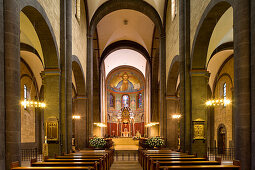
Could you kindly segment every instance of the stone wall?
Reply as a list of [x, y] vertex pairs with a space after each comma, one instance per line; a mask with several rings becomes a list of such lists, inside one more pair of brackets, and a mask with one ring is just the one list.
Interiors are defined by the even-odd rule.
[[193, 42], [195, 34], [197, 30], [197, 27], [201, 18], [202, 14], [203, 16], [204, 11], [209, 3], [211, 1], [209, 0], [192, 0], [194, 1], [190, 1], [190, 41], [191, 49], [192, 51]]
[[[172, 21], [171, 10], [171, 1], [168, 2], [166, 17], [166, 77], [168, 77], [169, 71], [171, 64], [173, 58], [177, 55], [179, 55], [179, 10], [177, 10], [177, 13], [173, 20]], [[178, 5], [177, 3], [176, 5]]]
[[59, 51], [60, 49], [60, 0], [37, 0], [41, 5], [45, 11], [53, 29], [55, 36], [58, 48]]
[[83, 69], [85, 81], [86, 81], [86, 65], [87, 59], [86, 61], [87, 45], [87, 35], [86, 37], [87, 32], [86, 15], [84, 1], [81, 0], [81, 12], [80, 20], [79, 22], [75, 16], [75, 10], [76, 12], [75, 5], [75, 1], [73, 1], [72, 12], [72, 50], [73, 55], [76, 55], [79, 59], [83, 68], [81, 69]]
[[[26, 107], [25, 109], [22, 105], [21, 108], [21, 143], [34, 143], [35, 141], [35, 108], [31, 107]], [[21, 85], [20, 89], [21, 95], [21, 99], [23, 102], [24, 98], [24, 85], [26, 85], [27, 89], [27, 99], [30, 100], [35, 100], [36, 92], [36, 90], [32, 80], [30, 79], [33, 77], [26, 66], [23, 62], [20, 63], [21, 73]]]
[[[231, 147], [232, 140], [233, 138], [232, 134], [233, 128], [233, 121], [232, 116], [233, 118], [232, 108], [232, 104], [231, 104], [224, 107], [225, 106], [219, 106], [215, 107], [214, 112], [215, 117], [214, 124], [214, 139], [216, 142], [216, 146], [217, 148], [218, 129], [221, 124], [225, 125], [226, 129], [226, 139], [227, 139], [226, 143], [226, 147]], [[226, 98], [232, 100], [232, 91], [234, 87], [232, 83], [234, 83], [234, 58], [232, 58], [224, 65], [219, 75], [220, 79], [217, 82], [215, 90], [215, 99], [223, 98], [223, 84], [226, 83]], [[230, 77], [226, 76], [227, 73]]]

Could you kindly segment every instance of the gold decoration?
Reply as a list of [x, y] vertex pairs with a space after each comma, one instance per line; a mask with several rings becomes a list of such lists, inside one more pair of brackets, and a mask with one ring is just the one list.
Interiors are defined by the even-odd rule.
[[46, 131], [47, 141], [58, 141], [58, 122], [57, 118], [49, 118], [47, 122], [46, 123]]
[[205, 122], [203, 119], [197, 119], [193, 121], [193, 140], [205, 140], [205, 130], [204, 126]]

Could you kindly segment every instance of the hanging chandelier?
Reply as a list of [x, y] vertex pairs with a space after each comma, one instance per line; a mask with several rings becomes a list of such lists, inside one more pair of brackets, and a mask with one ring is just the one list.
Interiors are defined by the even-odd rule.
[[214, 99], [210, 100], [207, 100], [205, 104], [207, 104], [205, 105], [209, 107], [214, 106], [221, 106], [219, 105], [225, 106], [229, 105], [231, 102], [231, 100], [227, 99]]
[[47, 105], [43, 102], [34, 101], [24, 100], [23, 100], [21, 103], [22, 106], [25, 107], [30, 107], [41, 108], [45, 108], [46, 106]]

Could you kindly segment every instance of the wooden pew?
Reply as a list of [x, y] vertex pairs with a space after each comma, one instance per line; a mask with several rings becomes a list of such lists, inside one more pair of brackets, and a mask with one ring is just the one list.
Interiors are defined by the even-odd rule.
[[11, 169], [13, 170], [97, 170], [93, 167], [15, 167], [13, 168]]
[[84, 159], [96, 159], [103, 158], [103, 163], [106, 165], [104, 165], [106, 168], [106, 170], [109, 170], [110, 166], [109, 160], [108, 160], [106, 155], [82, 155], [80, 156], [76, 155], [78, 156], [74, 155], [70, 155], [68, 156], [55, 156], [56, 159], [79, 159], [77, 160]]
[[233, 165], [199, 165], [183, 166], [160, 166], [160, 164], [158, 161], [156, 164], [156, 170], [184, 170], [188, 169], [201, 170], [201, 169], [206, 170], [214, 170], [218, 169], [223, 170], [241, 170], [240, 166], [240, 162], [238, 160], [234, 160], [233, 163]]
[[101, 168], [100, 163], [99, 165], [97, 161], [95, 162], [38, 162], [32, 163], [32, 167], [93, 167], [97, 170], [101, 170]]
[[158, 163], [160, 167], [167, 166], [167, 167], [170, 166], [186, 166], [201, 165], [219, 165], [222, 163], [218, 161], [152, 161], [151, 164], [150, 168], [147, 170], [151, 169], [149, 170], [155, 170]]
[[196, 155], [186, 155], [188, 154], [180, 155], [174, 155], [168, 154], [162, 153], [164, 154], [147, 154], [143, 157], [142, 162], [142, 167], [144, 167], [149, 163], [149, 159], [152, 158], [196, 158]]
[[64, 155], [64, 157], [68, 156], [69, 157], [73, 156], [75, 158], [80, 156], [84, 157], [88, 156], [86, 157], [101, 156], [105, 156], [107, 160], [107, 169], [109, 170], [111, 165], [113, 162], [113, 157], [110, 153], [112, 152], [97, 152], [90, 151], [86, 152], [82, 152], [67, 154]]
[[46, 159], [45, 162], [93, 162], [98, 161], [99, 163], [99, 169], [106, 170], [107, 168], [106, 159], [103, 157], [99, 157], [101, 158], [91, 158], [75, 159]]
[[[166, 157], [160, 158], [155, 158], [149, 157], [147, 163], [146, 168], [147, 166], [147, 170], [149, 170], [152, 166], [152, 161], [156, 161], [154, 162], [159, 161], [207, 161], [207, 158], [164, 158]], [[219, 161], [218, 159], [217, 161]]]

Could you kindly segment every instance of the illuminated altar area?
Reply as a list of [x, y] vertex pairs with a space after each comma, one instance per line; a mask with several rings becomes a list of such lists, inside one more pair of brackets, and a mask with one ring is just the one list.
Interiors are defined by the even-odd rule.
[[107, 123], [106, 136], [111, 137], [121, 137], [126, 138], [136, 136], [142, 137], [145, 133], [144, 120], [145, 116], [144, 109], [144, 77], [142, 73], [138, 70], [134, 68], [128, 67], [121, 67], [123, 68], [116, 69], [109, 73], [106, 80], [106, 98], [107, 102], [106, 107], [107, 113], [106, 117]]

